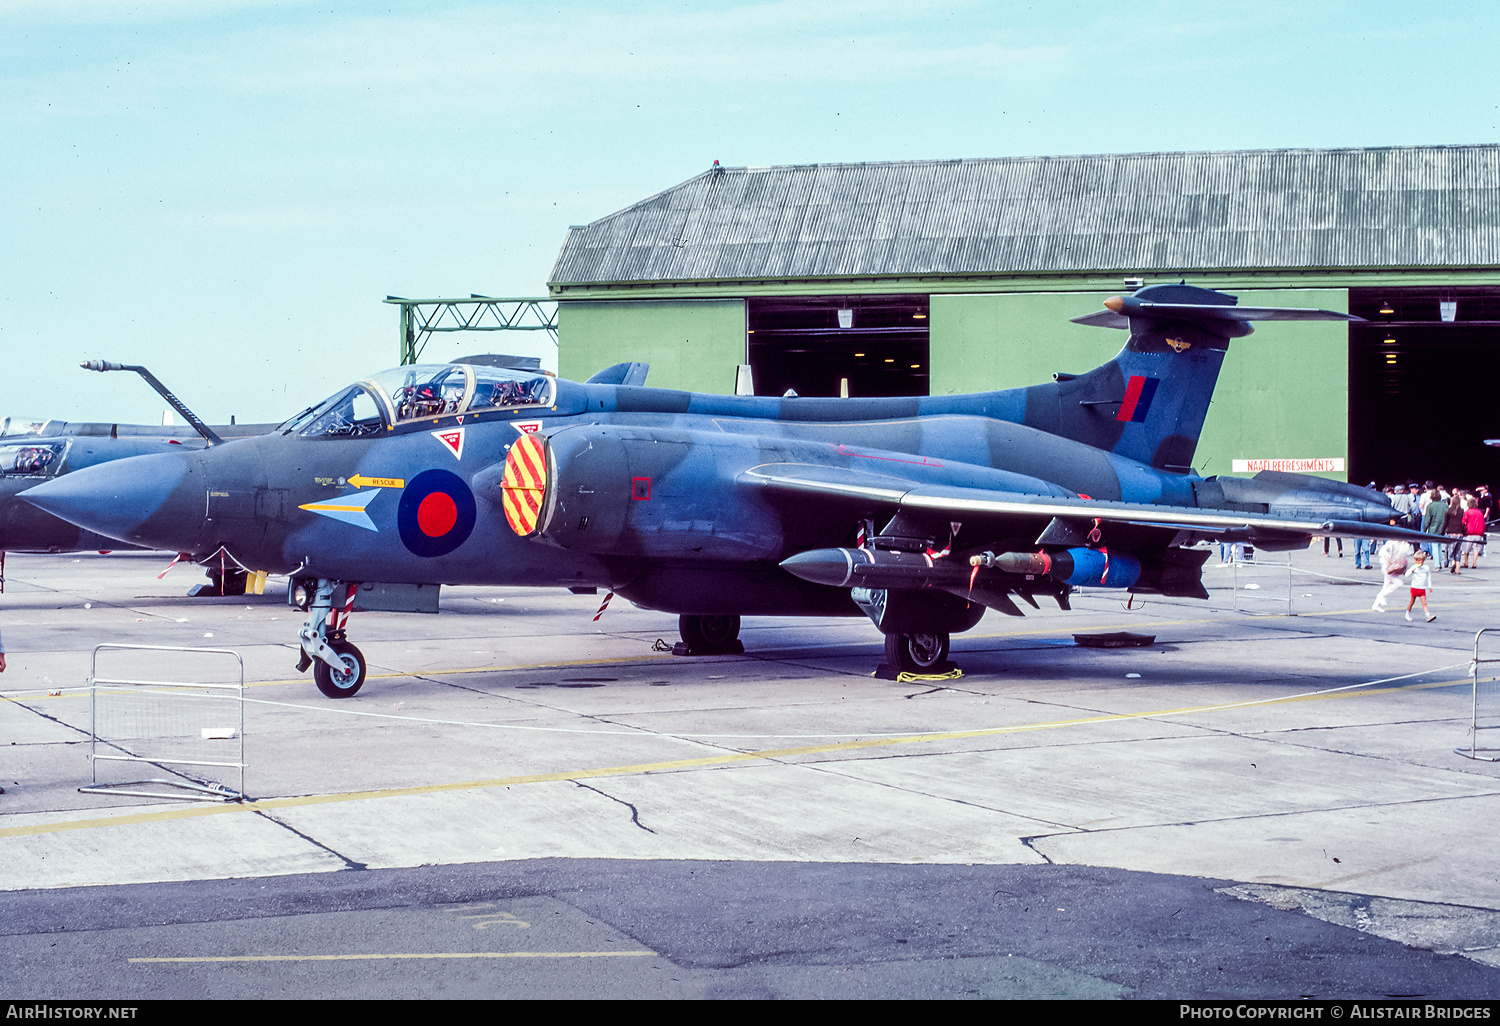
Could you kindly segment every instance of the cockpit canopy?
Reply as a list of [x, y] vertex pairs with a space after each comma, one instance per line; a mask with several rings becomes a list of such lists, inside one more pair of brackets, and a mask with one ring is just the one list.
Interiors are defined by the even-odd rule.
[[297, 432], [306, 437], [364, 437], [415, 421], [491, 410], [552, 405], [556, 381], [550, 374], [496, 367], [463, 364], [415, 365], [389, 369], [359, 382], [285, 422], [277, 430], [283, 433]]
[[9, 416], [0, 419], [0, 437], [9, 436], [42, 436], [46, 434], [49, 424], [54, 423], [46, 418], [36, 418], [20, 416]]

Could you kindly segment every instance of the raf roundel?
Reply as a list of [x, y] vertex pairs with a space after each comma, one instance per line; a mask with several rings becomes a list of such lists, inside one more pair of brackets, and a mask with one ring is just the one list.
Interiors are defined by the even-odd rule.
[[476, 505], [472, 492], [462, 478], [448, 470], [430, 469], [419, 474], [409, 482], [403, 492], [397, 511], [397, 523], [401, 540], [407, 549], [417, 556], [432, 557], [445, 555], [455, 550], [470, 536], [476, 521]]

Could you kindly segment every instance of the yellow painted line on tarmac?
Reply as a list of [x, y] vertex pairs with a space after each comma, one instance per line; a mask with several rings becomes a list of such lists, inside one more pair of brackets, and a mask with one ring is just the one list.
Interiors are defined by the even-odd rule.
[[230, 804], [194, 807], [0, 829], [0, 838], [41, 835], [105, 827], [159, 822], [243, 812], [258, 812], [373, 799], [426, 795], [450, 792], [704, 768], [745, 762], [1002, 735], [1170, 716], [1197, 714], [1294, 702], [1356, 697], [1448, 687], [1469, 683], [1468, 676], [1454, 680], [1363, 690], [1341, 689], [1276, 698], [1133, 713], [1107, 714], [1041, 723], [874, 738], [865, 740], [745, 752], [619, 766], [375, 790], [266, 799]]
[[139, 957], [127, 959], [129, 963], [225, 963], [394, 960], [413, 959], [423, 960], [446, 959], [596, 958], [658, 956], [657, 952], [646, 950], [625, 951], [565, 952], [476, 952], [291, 955], [204, 956], [186, 957]]

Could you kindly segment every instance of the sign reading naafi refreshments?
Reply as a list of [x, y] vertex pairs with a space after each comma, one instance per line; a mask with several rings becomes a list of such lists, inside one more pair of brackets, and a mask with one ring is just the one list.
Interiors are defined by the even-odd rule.
[[1327, 458], [1278, 458], [1232, 459], [1232, 473], [1253, 473], [1263, 471], [1271, 471], [1297, 473], [1345, 472], [1345, 459], [1340, 457]]

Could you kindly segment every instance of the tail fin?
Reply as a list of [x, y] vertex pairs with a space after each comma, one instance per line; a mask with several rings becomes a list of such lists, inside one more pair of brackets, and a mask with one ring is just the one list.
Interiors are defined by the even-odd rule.
[[1131, 337], [1112, 361], [1083, 375], [1056, 375], [1056, 382], [1026, 389], [1025, 424], [1107, 450], [1168, 472], [1188, 473], [1230, 339], [1251, 334], [1253, 320], [1360, 320], [1351, 315], [1315, 309], [1238, 307], [1236, 296], [1188, 285], [1156, 285], [1105, 301], [1106, 311], [1073, 319], [1076, 323], [1129, 329]]

